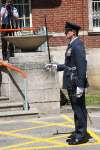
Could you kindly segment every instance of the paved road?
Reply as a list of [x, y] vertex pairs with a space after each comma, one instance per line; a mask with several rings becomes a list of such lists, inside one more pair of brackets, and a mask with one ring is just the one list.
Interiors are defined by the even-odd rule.
[[0, 150], [67, 150], [93, 150], [100, 150], [100, 112], [91, 112], [90, 115], [92, 119], [92, 123], [91, 125], [89, 121], [88, 123], [88, 127], [89, 133], [93, 136], [93, 140], [88, 142], [88, 143], [75, 146], [68, 145], [66, 142], [66, 139], [70, 132], [74, 130], [73, 118], [73, 114], [72, 113], [62, 114], [41, 115], [40, 118], [30, 118], [24, 119], [8, 120], [4, 120], [0, 121]]

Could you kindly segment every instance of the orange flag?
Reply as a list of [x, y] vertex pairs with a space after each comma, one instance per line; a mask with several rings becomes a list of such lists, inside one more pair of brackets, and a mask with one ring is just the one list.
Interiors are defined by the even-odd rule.
[[2, 66], [6, 67], [6, 68], [17, 72], [20, 73], [23, 78], [26, 78], [27, 77], [27, 73], [22, 70], [19, 68], [8, 63], [7, 63], [4, 61], [0, 59], [0, 66]]

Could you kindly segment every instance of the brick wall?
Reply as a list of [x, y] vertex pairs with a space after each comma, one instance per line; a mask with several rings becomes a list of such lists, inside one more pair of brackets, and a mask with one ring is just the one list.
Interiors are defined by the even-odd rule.
[[[48, 20], [48, 27], [50, 31], [61, 32], [63, 31], [65, 22], [68, 21], [76, 22], [77, 23], [81, 25], [82, 27], [83, 25], [83, 18], [82, 16], [84, 13], [85, 17], [84, 15], [84, 20], [86, 23], [88, 19], [85, 18], [87, 18], [86, 16], [87, 12], [86, 9], [88, 8], [84, 7], [83, 9], [82, 4], [83, 6], [82, 0], [57, 0], [62, 2], [58, 6], [54, 8], [46, 6], [42, 7], [40, 6], [44, 4], [40, 1], [45, 1], [46, 4], [46, 1], [48, 2], [48, 0], [36, 0], [33, 1], [32, 2], [32, 6], [33, 10], [32, 8], [33, 19], [33, 23], [35, 27], [37, 27], [41, 24], [42, 26], [44, 22], [44, 18], [42, 18], [46, 15], [48, 17], [47, 22]], [[85, 28], [87, 28], [88, 23], [87, 25], [85, 22]], [[36, 8], [36, 2], [38, 6]], [[49, 0], [50, 1], [56, 1], [54, 0]]]
[[[74, 22], [80, 25], [83, 28], [80, 30], [85, 31], [89, 31], [89, 27], [88, 8], [88, 1], [86, 0], [35, 0], [33, 1], [32, 2], [32, 14], [33, 25], [35, 29], [38, 29], [39, 27], [44, 25], [44, 18], [45, 14], [47, 16], [48, 28], [49, 32], [53, 32], [60, 33], [64, 32], [64, 25], [66, 21], [69, 21]], [[98, 48], [100, 44], [100, 36], [84, 36], [84, 38], [82, 37], [83, 38], [86, 45], [86, 47], [93, 48]], [[51, 39], [50, 40], [50, 46], [65, 46], [66, 44], [66, 38], [63, 36], [57, 36], [59, 37], [55, 37]]]

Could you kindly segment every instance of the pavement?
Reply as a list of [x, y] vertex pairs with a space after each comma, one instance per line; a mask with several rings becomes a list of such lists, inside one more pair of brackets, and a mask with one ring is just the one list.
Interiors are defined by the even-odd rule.
[[66, 113], [62, 112], [59, 114], [42, 114], [37, 117], [31, 117], [16, 119], [6, 119], [0, 120], [0, 150], [67, 150], [94, 150], [100, 150], [100, 110], [96, 111], [89, 112], [89, 116], [90, 116], [92, 121], [88, 120], [88, 131], [91, 135], [93, 138], [87, 143], [74, 146], [70, 145], [67, 144], [69, 143], [66, 143], [67, 136], [68, 137], [72, 131], [74, 131], [73, 113], [71, 111]]

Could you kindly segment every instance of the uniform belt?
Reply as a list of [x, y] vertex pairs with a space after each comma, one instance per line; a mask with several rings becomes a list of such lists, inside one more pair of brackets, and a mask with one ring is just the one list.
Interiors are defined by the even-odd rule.
[[72, 67], [66, 66], [66, 70], [67, 69], [70, 71], [75, 71], [76, 69], [76, 67]]

